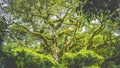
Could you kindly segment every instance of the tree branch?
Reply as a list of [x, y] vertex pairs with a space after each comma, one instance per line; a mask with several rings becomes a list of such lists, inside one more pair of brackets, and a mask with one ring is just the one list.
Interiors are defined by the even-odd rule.
[[101, 68], [107, 68], [107, 65], [106, 64], [111, 61], [113, 61], [120, 60], [120, 55], [116, 56], [106, 59], [101, 65]]
[[101, 23], [101, 25], [96, 31], [95, 30], [87, 43], [87, 45], [86, 49], [90, 49], [92, 45], [92, 39], [93, 39], [95, 35], [99, 34], [105, 27], [103, 23]]

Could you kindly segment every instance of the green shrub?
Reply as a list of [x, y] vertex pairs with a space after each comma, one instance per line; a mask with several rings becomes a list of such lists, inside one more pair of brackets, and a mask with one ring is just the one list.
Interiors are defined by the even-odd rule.
[[17, 49], [12, 49], [11, 54], [10, 55], [16, 60], [17, 68], [52, 68], [53, 66], [56, 67], [59, 65], [50, 55], [39, 54], [29, 49], [25, 48], [24, 49], [22, 48], [15, 48]]
[[[62, 63], [69, 68], [82, 68], [84, 66], [93, 66], [91, 65], [99, 66], [103, 60], [104, 58], [99, 55], [98, 56], [95, 52], [91, 51], [85, 51], [84, 50], [80, 51], [80, 52], [75, 54], [71, 53], [66, 53], [62, 58]], [[97, 68], [97, 67], [96, 66], [96, 68]]]

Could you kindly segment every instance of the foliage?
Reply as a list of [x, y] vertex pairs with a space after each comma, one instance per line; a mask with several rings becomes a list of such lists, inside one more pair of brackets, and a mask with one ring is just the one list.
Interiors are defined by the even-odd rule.
[[[39, 54], [34, 51], [27, 48], [19, 47], [18, 48], [10, 49], [12, 50], [8, 52], [10, 53], [7, 52], [10, 59], [12, 59], [10, 62], [13, 60], [16, 60], [14, 62], [17, 66], [17, 68], [46, 68], [47, 67], [52, 68], [53, 66], [56, 67], [60, 65], [49, 55]], [[8, 63], [7, 61], [6, 63]]]
[[[36, 68], [42, 67], [43, 68], [53, 67], [54, 68], [57, 66], [68, 68], [82, 68], [80, 67], [87, 68], [106, 68], [106, 66], [111, 67], [119, 66], [120, 46], [120, 16], [119, 18], [120, 12], [120, 4], [119, 0], [66, 0], [1, 0], [0, 3], [0, 67], [3, 68], [28, 68], [36, 66]], [[113, 63], [113, 66], [109, 65]]]
[[106, 68], [117, 68], [117, 64], [116, 66], [115, 62], [108, 62], [107, 65], [108, 67]]
[[120, 2], [119, 0], [114, 1], [112, 0], [104, 0], [106, 1], [102, 0], [95, 0], [97, 1], [93, 0], [85, 0], [84, 4], [82, 8], [85, 14], [86, 14], [90, 17], [95, 16], [101, 16], [101, 14], [106, 15], [112, 14], [108, 17], [113, 21], [115, 21], [115, 18], [119, 16], [118, 12], [115, 11], [117, 10], [119, 6], [119, 2]]
[[85, 66], [89, 66], [87, 67], [94, 65], [99, 66], [104, 59], [102, 56], [96, 54], [95, 52], [91, 51], [87, 51], [81, 50], [80, 52], [75, 54], [73, 53], [67, 53], [63, 56], [62, 60], [63, 58], [62, 63], [69, 68], [77, 68], [75, 67], [80, 68], [81, 68]]

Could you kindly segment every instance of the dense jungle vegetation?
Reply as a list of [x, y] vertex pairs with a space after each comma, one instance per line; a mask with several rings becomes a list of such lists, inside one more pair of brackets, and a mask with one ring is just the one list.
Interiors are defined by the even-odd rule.
[[0, 0], [0, 68], [120, 68], [120, 0]]

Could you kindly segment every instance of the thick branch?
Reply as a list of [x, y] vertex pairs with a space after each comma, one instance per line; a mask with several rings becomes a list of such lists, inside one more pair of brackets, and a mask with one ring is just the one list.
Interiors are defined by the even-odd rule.
[[105, 26], [102, 22], [101, 25], [96, 31], [95, 30], [87, 43], [88, 47], [87, 45], [86, 49], [90, 49], [92, 45], [92, 39], [93, 39], [95, 35], [99, 34], [105, 27]]
[[[58, 29], [60, 28], [63, 22], [67, 16], [69, 11], [71, 10], [69, 9], [68, 9], [65, 14], [62, 20], [61, 18], [60, 18], [61, 22], [55, 27]], [[59, 19], [59, 16], [57, 16], [58, 17]]]
[[107, 68], [107, 65], [106, 64], [111, 61], [113, 61], [120, 60], [120, 55], [116, 56], [106, 59], [101, 65], [101, 68]]
[[[43, 40], [46, 46], [44, 46], [48, 48], [46, 49], [49, 49], [48, 45], [49, 46], [47, 41], [48, 37], [43, 35], [39, 32], [33, 32], [29, 31], [29, 29], [25, 27], [18, 24], [15, 24], [18, 26], [24, 29], [24, 30], [21, 31], [24, 32], [29, 33], [36, 36], [37, 36], [41, 37], [39, 38]], [[46, 37], [47, 37], [47, 38], [46, 39]]]

